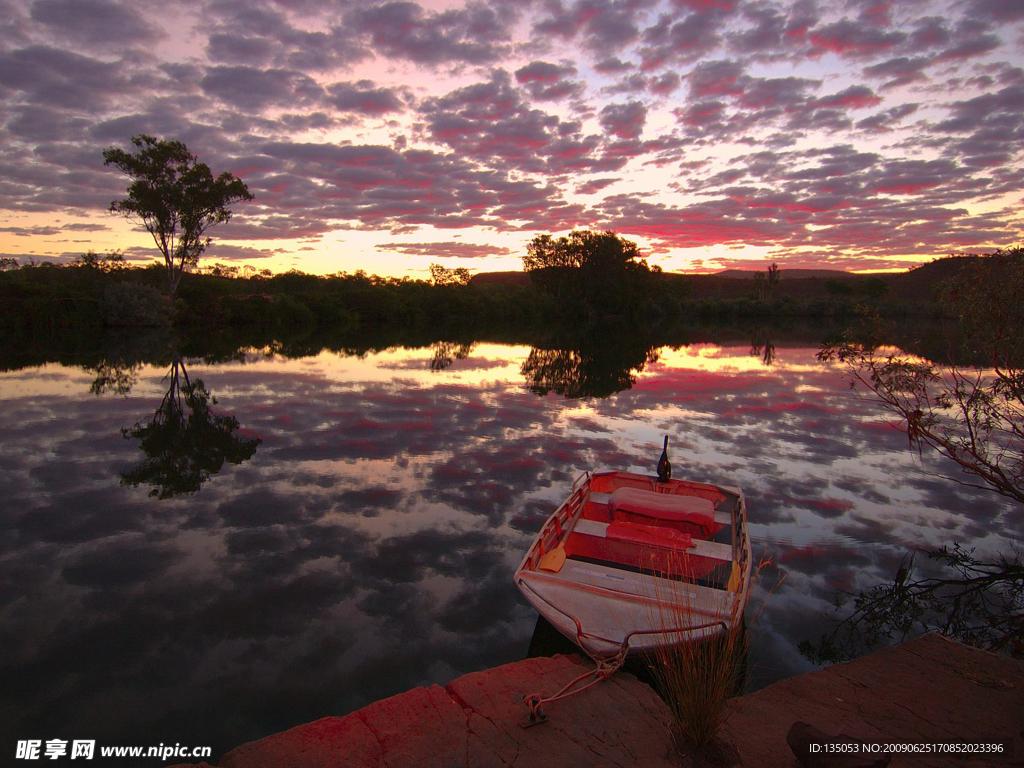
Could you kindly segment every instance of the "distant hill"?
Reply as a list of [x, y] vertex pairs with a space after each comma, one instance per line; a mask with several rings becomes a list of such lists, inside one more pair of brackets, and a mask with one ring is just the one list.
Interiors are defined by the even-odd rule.
[[[937, 287], [980, 257], [968, 256], [940, 258], [903, 272], [862, 275], [839, 270], [819, 269], [780, 269], [780, 281], [774, 292], [776, 298], [790, 297], [798, 299], [826, 298], [834, 294], [836, 281], [848, 284], [855, 295], [864, 282], [883, 280], [888, 287], [887, 294], [891, 298], [912, 301], [927, 301], [935, 298]], [[753, 287], [750, 283], [757, 270], [726, 270], [718, 273], [699, 274], [665, 273], [666, 277], [686, 280], [690, 286], [690, 295], [695, 298], [712, 298], [728, 300], [746, 298], [752, 295]], [[503, 285], [515, 287], [528, 286], [531, 280], [524, 271], [480, 272], [472, 277], [471, 283], [477, 285]]]
[[[852, 273], [840, 270], [820, 269], [779, 269], [780, 279], [813, 278], [842, 278], [851, 277]], [[716, 277], [734, 279], [753, 279], [756, 274], [764, 274], [764, 270], [749, 270], [729, 269], [712, 274]]]

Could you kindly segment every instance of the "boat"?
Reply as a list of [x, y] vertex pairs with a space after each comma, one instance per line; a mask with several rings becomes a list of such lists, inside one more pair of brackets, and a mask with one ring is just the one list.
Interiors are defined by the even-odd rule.
[[713, 637], [742, 622], [750, 591], [751, 553], [744, 497], [740, 488], [670, 478], [666, 442], [657, 477], [625, 471], [585, 471], [573, 484], [569, 496], [544, 523], [514, 575], [515, 582], [529, 602], [550, 624], [596, 660], [655, 651], [658, 647]]

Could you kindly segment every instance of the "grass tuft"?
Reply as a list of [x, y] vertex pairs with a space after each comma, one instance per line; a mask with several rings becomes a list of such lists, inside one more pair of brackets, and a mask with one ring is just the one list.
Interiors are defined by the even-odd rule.
[[[704, 753], [711, 748], [729, 715], [728, 700], [741, 692], [745, 681], [746, 661], [749, 642], [744, 616], [743, 605], [717, 612], [704, 613], [697, 623], [723, 622], [727, 628], [710, 637], [660, 646], [650, 655], [651, 672], [670, 711], [682, 745], [698, 754]], [[688, 597], [692, 591], [685, 589], [655, 595], [660, 626], [666, 630], [694, 623], [694, 601]], [[755, 577], [772, 561], [761, 560], [751, 578]]]

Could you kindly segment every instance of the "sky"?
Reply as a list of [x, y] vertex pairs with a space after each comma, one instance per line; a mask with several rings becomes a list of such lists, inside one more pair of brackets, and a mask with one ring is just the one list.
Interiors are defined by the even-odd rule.
[[1017, 0], [795, 0], [493, 0], [489, 2], [431, 0], [0, 0], [0, 256], [68, 263], [84, 252], [120, 250], [136, 263], [157, 257], [150, 235], [108, 210], [128, 181], [101, 161], [104, 147], [124, 146], [139, 132], [181, 141], [216, 173], [230, 171], [245, 181], [256, 200], [235, 205], [232, 220], [211, 230], [214, 240], [203, 262], [325, 274], [342, 271], [425, 278], [431, 263], [482, 271], [520, 269], [526, 244], [539, 233], [563, 234], [575, 228], [610, 229], [638, 243], [650, 262], [677, 271], [814, 267], [860, 271], [902, 269], [955, 252], [984, 252], [1021, 243], [1024, 226], [1024, 4]]

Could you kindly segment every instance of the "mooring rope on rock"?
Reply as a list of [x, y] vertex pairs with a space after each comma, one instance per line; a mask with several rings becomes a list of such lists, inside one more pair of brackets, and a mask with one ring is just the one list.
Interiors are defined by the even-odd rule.
[[[619, 652], [613, 657], [605, 658], [588, 655], [595, 664], [595, 668], [587, 671], [573, 679], [552, 696], [544, 697], [537, 693], [532, 693], [525, 696], [523, 700], [529, 709], [529, 725], [537, 724], [543, 722], [547, 719], [542, 709], [543, 705], [569, 698], [578, 694], [609, 678], [624, 665], [628, 652], [628, 643], [624, 643]], [[584, 685], [571, 691], [574, 686], [592, 675], [595, 679]]]

